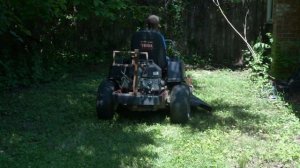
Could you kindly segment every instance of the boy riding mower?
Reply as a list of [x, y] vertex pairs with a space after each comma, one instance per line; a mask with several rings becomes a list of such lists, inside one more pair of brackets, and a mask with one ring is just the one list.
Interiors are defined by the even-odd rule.
[[192, 94], [188, 83], [185, 76], [184, 63], [178, 58], [172, 57], [168, 58], [166, 55], [165, 42], [161, 34], [155, 31], [147, 30], [135, 32], [132, 38], [131, 47], [134, 51], [129, 51], [125, 52], [119, 51], [113, 51], [113, 62], [110, 68], [109, 74], [106, 80], [102, 81], [98, 89], [97, 96], [97, 103], [96, 107], [97, 113], [99, 119], [112, 119], [118, 106], [123, 107], [132, 111], [154, 111], [162, 109], [170, 110], [170, 119], [172, 123], [186, 123], [189, 119], [191, 110], [191, 106], [199, 106], [211, 112], [211, 107], [207, 104]]

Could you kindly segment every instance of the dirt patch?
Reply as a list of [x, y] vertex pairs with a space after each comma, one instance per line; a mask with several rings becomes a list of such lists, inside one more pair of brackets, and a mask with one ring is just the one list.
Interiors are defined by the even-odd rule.
[[[249, 162], [248, 162], [244, 167], [248, 168], [259, 167], [276, 168], [293, 167], [295, 167], [293, 163], [289, 163], [290, 164], [286, 165], [287, 163], [283, 163], [270, 161], [259, 158], [254, 158]], [[235, 166], [238, 167], [242, 167], [244, 166]]]
[[295, 140], [299, 145], [300, 143], [300, 135], [298, 135], [295, 139]]

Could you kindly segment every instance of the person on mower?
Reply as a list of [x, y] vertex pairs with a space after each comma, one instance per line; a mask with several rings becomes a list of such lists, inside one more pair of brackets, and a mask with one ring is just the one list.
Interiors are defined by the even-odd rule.
[[160, 35], [164, 42], [163, 43], [165, 51], [166, 49], [166, 44], [164, 36], [161, 34], [159, 30], [160, 26], [160, 18], [156, 15], [150, 15], [147, 19], [146, 21], [148, 29], [149, 30], [153, 31], [157, 31]]
[[167, 67], [168, 63], [167, 62], [167, 58], [168, 60], [166, 53], [167, 49], [166, 42], [164, 36], [160, 33], [159, 28], [160, 19], [158, 16], [154, 15], [150, 15], [145, 21], [147, 27], [143, 30], [138, 31], [133, 34], [131, 41], [131, 48], [132, 50], [139, 49], [140, 52], [146, 52], [148, 53], [148, 57], [149, 59], [154, 61], [159, 67], [165, 70]]

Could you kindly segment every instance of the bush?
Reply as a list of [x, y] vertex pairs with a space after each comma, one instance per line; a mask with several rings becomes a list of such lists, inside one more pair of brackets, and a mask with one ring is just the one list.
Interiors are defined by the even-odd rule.
[[267, 83], [269, 78], [270, 64], [271, 66], [272, 61], [271, 57], [268, 51], [269, 50], [271, 49], [271, 45], [270, 45], [273, 41], [273, 39], [270, 33], [266, 34], [269, 38], [269, 44], [267, 43], [262, 42], [262, 41], [261, 37], [259, 37], [254, 45], [252, 46], [256, 54], [257, 55], [252, 55], [250, 51], [248, 50], [244, 50], [244, 54], [243, 54], [246, 59], [246, 64], [247, 68], [249, 68], [251, 72], [250, 75], [250, 77], [252, 81], [260, 81], [263, 83]]

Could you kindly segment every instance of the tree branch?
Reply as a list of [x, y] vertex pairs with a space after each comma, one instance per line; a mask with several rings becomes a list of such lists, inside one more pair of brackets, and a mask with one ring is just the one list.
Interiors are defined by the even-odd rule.
[[[245, 43], [247, 46], [247, 47], [251, 53], [253, 57], [256, 56], [256, 53], [247, 40], [246, 36], [246, 34], [244, 38], [242, 35], [234, 26], [229, 20], [222, 9], [220, 5], [219, 0], [212, 0], [215, 5], [217, 6], [224, 18], [231, 27], [240, 37]], [[245, 18], [245, 21], [248, 14], [248, 11]], [[246, 23], [245, 24], [246, 26]]]
[[244, 29], [244, 37], [247, 41], [247, 18], [249, 13], [249, 9], [248, 8], [246, 15], [245, 16]]

